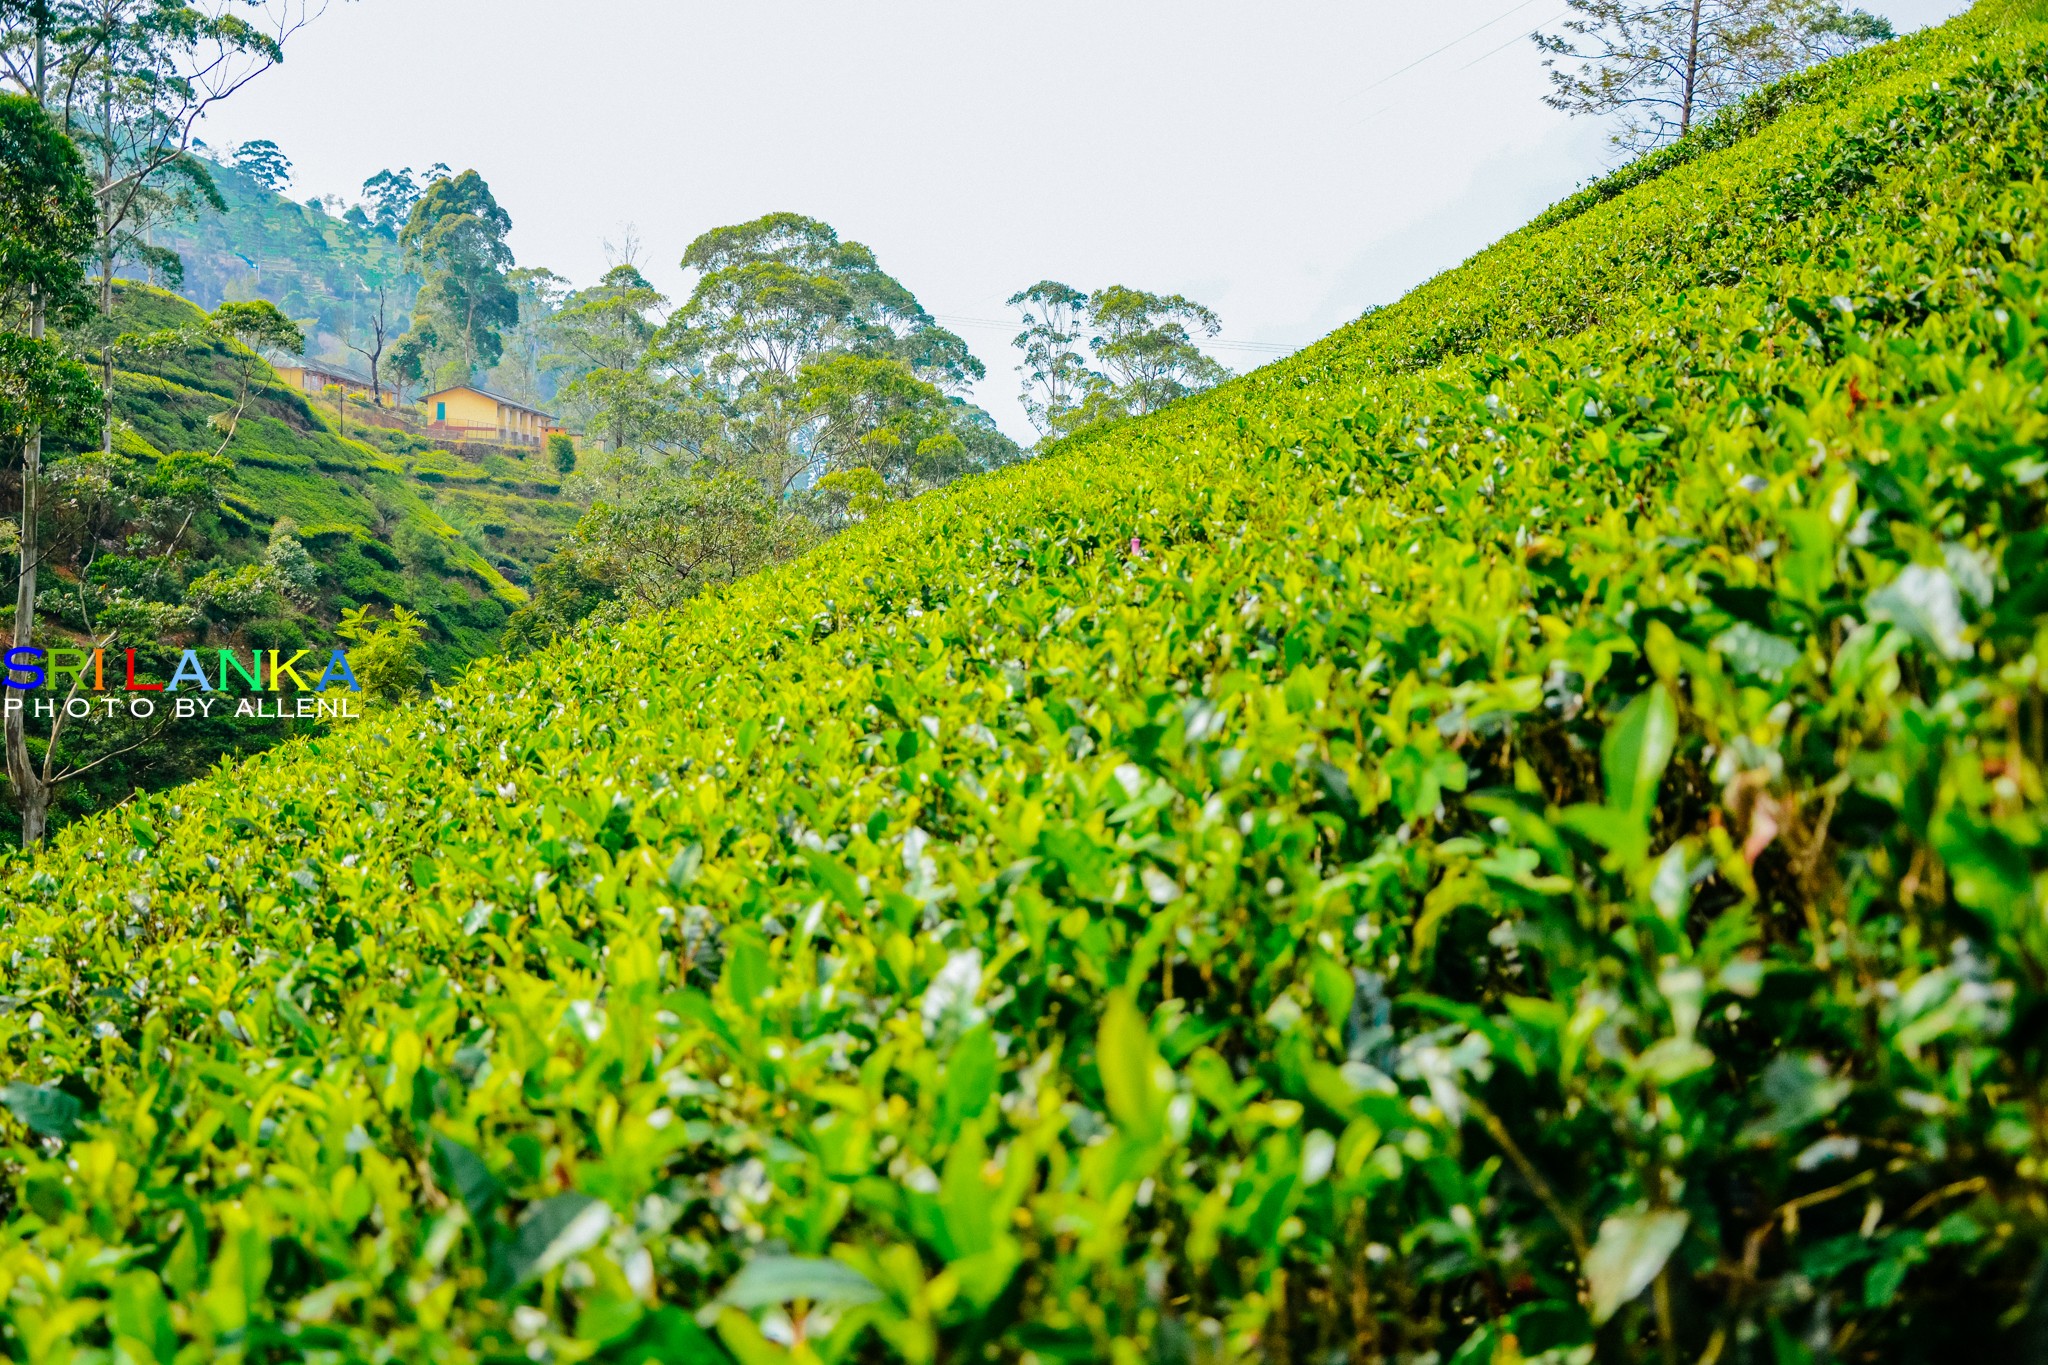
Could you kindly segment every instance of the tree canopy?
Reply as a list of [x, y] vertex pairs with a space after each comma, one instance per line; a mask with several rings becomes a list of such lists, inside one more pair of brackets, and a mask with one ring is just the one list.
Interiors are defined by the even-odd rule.
[[616, 264], [597, 285], [570, 295], [551, 319], [562, 400], [606, 446], [604, 458], [574, 477], [593, 505], [536, 589], [514, 632], [527, 642], [548, 638], [591, 613], [668, 604], [789, 554], [879, 504], [1015, 458], [1016, 448], [962, 392], [986, 371], [960, 338], [938, 324], [865, 245], [843, 240], [827, 223], [790, 212], [702, 234], [687, 250], [681, 264], [696, 277], [689, 297], [662, 321], [667, 301], [629, 261]]
[[591, 419], [591, 429], [615, 451], [646, 441], [674, 424], [667, 419], [672, 405], [663, 379], [650, 368], [650, 354], [660, 326], [657, 314], [668, 302], [631, 263], [612, 266], [597, 285], [569, 294], [549, 320], [553, 348], [545, 362], [574, 377], [560, 390], [563, 401], [582, 408]]
[[239, 144], [231, 154], [230, 164], [260, 186], [280, 195], [289, 187], [292, 177], [292, 163], [275, 142], [267, 139], [256, 139]]
[[91, 183], [79, 152], [31, 97], [0, 93], [0, 450], [10, 460], [35, 431], [79, 440], [93, 430], [100, 391], [87, 370], [39, 332], [37, 311], [77, 314], [86, 303], [81, 262], [94, 240], [96, 212]]
[[97, 211], [91, 183], [80, 153], [32, 97], [0, 93], [0, 308], [15, 312], [34, 294], [49, 308], [83, 301], [81, 261], [93, 246]]
[[[1213, 311], [1180, 295], [1160, 295], [1113, 284], [1088, 295], [1059, 281], [1043, 280], [1010, 297], [1008, 305], [1019, 310], [1025, 328], [1012, 341], [1023, 353], [1021, 398], [1028, 414], [1045, 439], [1055, 438], [1096, 422], [1147, 413], [1221, 382], [1230, 372], [1199, 349], [1194, 334], [1215, 337], [1221, 322]], [[1093, 367], [1081, 353], [1084, 335]]]
[[1557, 32], [1537, 35], [1553, 84], [1548, 104], [1568, 113], [1621, 116], [1613, 141], [1624, 150], [1637, 153], [1665, 144], [1754, 91], [1809, 64], [1894, 35], [1888, 21], [1859, 9], [1847, 9], [1825, 0], [1568, 0], [1568, 18]]
[[1025, 380], [1019, 397], [1030, 419], [1042, 434], [1051, 434], [1062, 417], [1078, 405], [1097, 377], [1089, 368], [1079, 348], [1083, 344], [1087, 295], [1071, 286], [1053, 280], [1043, 280], [1011, 296], [1006, 304], [1021, 311], [1024, 328], [1013, 340], [1013, 345], [1023, 352], [1023, 363], [1018, 367]]
[[409, 167], [381, 170], [367, 179], [361, 187], [366, 206], [365, 218], [371, 227], [395, 240], [408, 222], [413, 209], [429, 186], [451, 173], [445, 163], [437, 163], [418, 175]]
[[402, 379], [448, 383], [470, 382], [478, 372], [497, 364], [503, 352], [502, 331], [519, 323], [519, 298], [505, 278], [514, 261], [505, 239], [513, 223], [478, 172], [470, 170], [433, 182], [414, 206], [398, 241], [409, 262], [424, 281], [415, 306], [413, 326], [394, 346], [392, 365]]
[[948, 391], [962, 387], [986, 373], [958, 337], [935, 323], [908, 289], [882, 269], [872, 251], [859, 243], [842, 241], [834, 229], [819, 220], [784, 212], [702, 234], [686, 251], [681, 265], [698, 274], [697, 284], [664, 333], [664, 350], [678, 363], [729, 383], [746, 383], [772, 372], [791, 379], [812, 359], [831, 350], [892, 354]]

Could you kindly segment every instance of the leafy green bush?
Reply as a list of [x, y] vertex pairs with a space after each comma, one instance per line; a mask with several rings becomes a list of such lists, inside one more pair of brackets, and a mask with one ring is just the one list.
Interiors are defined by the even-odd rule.
[[402, 561], [409, 566], [422, 571], [439, 571], [447, 568], [448, 546], [442, 537], [425, 527], [408, 523], [399, 527], [392, 539], [392, 547]]
[[665, 614], [480, 671], [444, 694], [77, 827], [6, 882], [8, 1159], [0, 1289], [17, 1357], [372, 1360], [1919, 1361], [2029, 1358], [2043, 1331], [2048, 1079], [2034, 1024], [2048, 1009], [2048, 706], [2043, 703], [2048, 407], [2048, 24], [2022, 6], [1991, 8], [1887, 51], [1882, 68], [1543, 232], [1525, 233], [1288, 363], [1006, 472], [882, 512], [795, 562]]
[[355, 687], [371, 700], [396, 700], [418, 693], [425, 684], [425, 669], [422, 645], [423, 619], [403, 606], [393, 606], [388, 620], [376, 620], [367, 606], [344, 612], [336, 633], [350, 643]]

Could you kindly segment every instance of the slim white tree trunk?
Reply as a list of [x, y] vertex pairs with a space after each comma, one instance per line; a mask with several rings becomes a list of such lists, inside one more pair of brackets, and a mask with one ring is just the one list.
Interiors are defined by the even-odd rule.
[[[16, 603], [11, 638], [13, 648], [30, 644], [36, 620], [36, 596], [40, 549], [38, 535], [42, 443], [40, 427], [33, 427], [25, 441], [21, 478], [21, 523]], [[10, 709], [5, 713], [4, 730], [7, 770], [22, 817], [22, 842], [26, 848], [40, 843], [46, 833], [50, 790], [34, 763], [26, 743], [24, 710]], [[45, 328], [45, 306], [39, 295], [32, 304], [30, 327], [32, 339], [41, 341]]]
[[[12, 647], [29, 645], [34, 630], [36, 591], [40, 552], [38, 536], [42, 442], [40, 425], [30, 427], [24, 446], [21, 479], [21, 529], [19, 550], [16, 606], [11, 635]], [[22, 842], [25, 848], [39, 844], [46, 834], [50, 789], [33, 762], [26, 743], [25, 716], [21, 710], [9, 710], [1, 727], [8, 775], [22, 818]], [[45, 334], [46, 308], [39, 291], [31, 298], [30, 339], [40, 342]], [[35, 97], [40, 105], [46, 100], [44, 36], [38, 31], [35, 62]]]

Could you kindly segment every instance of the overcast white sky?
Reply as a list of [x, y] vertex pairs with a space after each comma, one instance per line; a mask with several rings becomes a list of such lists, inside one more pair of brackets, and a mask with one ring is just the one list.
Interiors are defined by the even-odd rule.
[[[269, 136], [296, 162], [295, 197], [332, 192], [353, 200], [363, 179], [385, 166], [477, 168], [513, 217], [517, 259], [590, 283], [630, 223], [651, 279], [680, 296], [679, 256], [697, 233], [780, 209], [818, 216], [872, 249], [989, 367], [977, 396], [1011, 435], [1026, 439], [1005, 297], [1046, 276], [1086, 290], [1112, 283], [1190, 296], [1218, 310], [1225, 326], [1218, 358], [1240, 371], [1309, 341], [1463, 259], [1610, 164], [1603, 128], [1544, 108], [1541, 57], [1523, 35], [1560, 17], [1565, 0], [1035, 0], [1031, 2], [610, 0], [335, 0], [273, 71], [221, 109], [202, 131], [212, 144]], [[1957, 0], [1864, 0], [1904, 30], [1957, 13]]]

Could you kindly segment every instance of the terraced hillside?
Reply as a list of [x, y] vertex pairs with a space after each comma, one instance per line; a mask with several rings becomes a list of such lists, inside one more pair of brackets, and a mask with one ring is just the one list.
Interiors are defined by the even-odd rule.
[[[420, 613], [426, 673], [443, 683], [498, 647], [508, 615], [526, 599], [522, 584], [578, 516], [550, 460], [472, 448], [452, 453], [400, 432], [364, 427], [358, 410], [342, 431], [332, 404], [312, 404], [251, 353], [219, 338], [192, 304], [162, 291], [123, 283], [117, 290], [117, 429], [112, 459], [101, 458], [95, 421], [83, 452], [52, 443], [52, 469], [35, 637], [45, 647], [114, 637], [114, 658], [134, 647], [140, 678], [168, 679], [183, 649], [307, 648], [323, 659], [345, 612], [367, 606], [382, 620], [395, 605]], [[268, 748], [291, 735], [293, 724], [251, 725], [224, 713], [171, 726], [120, 720], [72, 733], [60, 756], [84, 775], [57, 789], [52, 812], [58, 824], [206, 773], [218, 763]], [[233, 421], [246, 369], [250, 384], [246, 410]]]
[[500, 667], [444, 695], [76, 827], [5, 883], [7, 1190], [0, 1263], [7, 1351], [18, 1360], [1764, 1361], [2023, 1359], [2042, 1350], [2048, 1219], [2043, 621], [2048, 15], [1989, 0], [1960, 21], [1825, 70], [1574, 203], [1300, 357], [1174, 409], [906, 506], [687, 610]]
[[[560, 493], [560, 477], [540, 454], [465, 457], [353, 422], [343, 437], [331, 406], [313, 404], [259, 364], [250, 405], [224, 452], [235, 466], [214, 527], [197, 528], [213, 557], [224, 563], [259, 557], [273, 526], [288, 518], [321, 565], [322, 614], [330, 620], [346, 605], [399, 603], [419, 611], [429, 620], [429, 649], [439, 674], [450, 678], [468, 661], [493, 650], [507, 610], [525, 599], [520, 579], [574, 523], [578, 509]], [[214, 450], [222, 438], [212, 419], [235, 404], [240, 365], [221, 341], [131, 356], [116, 385], [123, 431], [116, 449], [135, 460], [153, 461], [175, 450]], [[142, 285], [123, 285], [118, 306], [118, 323], [133, 334], [200, 333], [201, 313], [182, 298]]]

